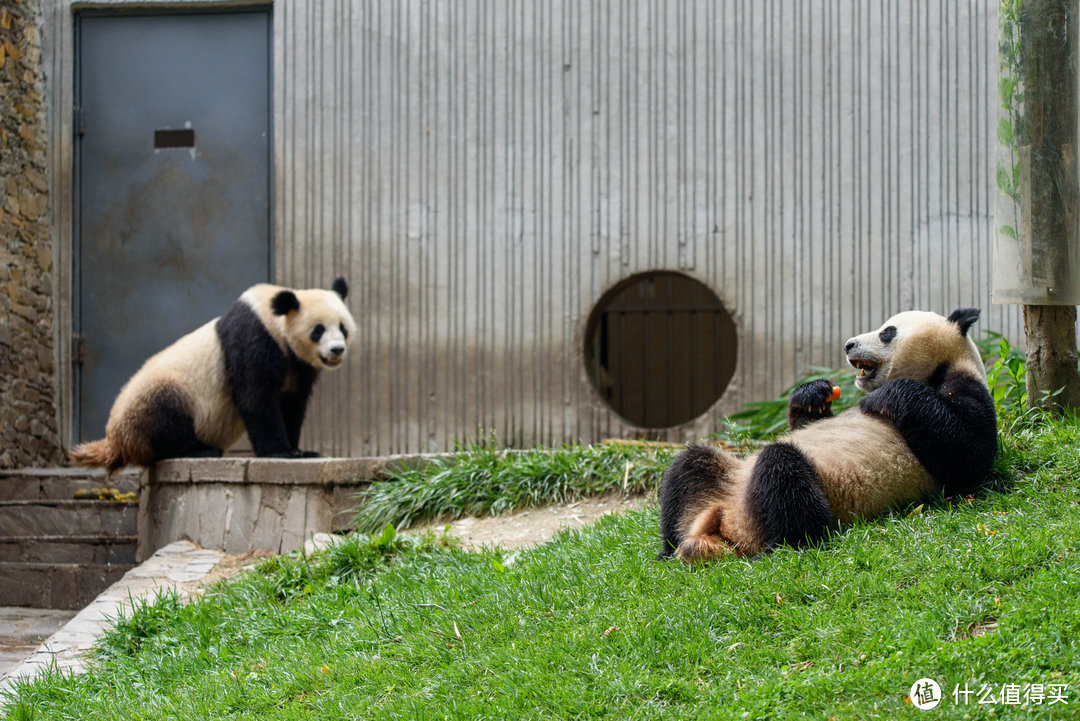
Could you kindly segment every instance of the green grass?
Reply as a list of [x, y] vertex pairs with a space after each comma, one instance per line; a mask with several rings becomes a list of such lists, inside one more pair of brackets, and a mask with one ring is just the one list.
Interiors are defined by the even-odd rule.
[[362, 532], [378, 532], [388, 522], [399, 528], [407, 528], [422, 521], [439, 518], [453, 519], [466, 515], [495, 515], [527, 507], [557, 502], [565, 502], [612, 492], [639, 493], [654, 491], [677, 449], [652, 445], [616, 444], [597, 446], [570, 445], [554, 450], [542, 449], [508, 452], [490, 441], [468, 445], [453, 457], [436, 459], [420, 468], [392, 470], [386, 479], [373, 483], [362, 496], [353, 526]]
[[[939, 499], [853, 526], [816, 547], [797, 552], [785, 549], [752, 563], [729, 558], [698, 569], [654, 560], [659, 546], [656, 509], [606, 518], [596, 526], [530, 551], [465, 553], [437, 537], [353, 536], [341, 547], [307, 558], [296, 555], [271, 558], [254, 571], [215, 586], [198, 601], [185, 605], [172, 596], [130, 610], [98, 646], [99, 668], [75, 679], [52, 674], [22, 688], [6, 714], [15, 719], [197, 719], [512, 718], [991, 718], [1067, 717], [1060, 706], [958, 706], [950, 695], [955, 685], [1066, 684], [1070, 713], [1080, 708], [1080, 428], [1076, 420], [1015, 412], [1003, 417], [1003, 447], [991, 488], [970, 499]], [[942, 706], [924, 715], [904, 700], [912, 683], [923, 675], [938, 680], [947, 696]]]

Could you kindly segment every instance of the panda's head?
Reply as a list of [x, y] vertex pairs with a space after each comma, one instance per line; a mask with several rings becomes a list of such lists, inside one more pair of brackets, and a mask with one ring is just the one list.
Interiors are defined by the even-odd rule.
[[967, 334], [970, 327], [979, 318], [980, 310], [973, 308], [957, 309], [946, 318], [934, 312], [914, 311], [902, 312], [888, 319], [879, 329], [848, 339], [845, 344], [848, 363], [860, 371], [855, 384], [862, 391], [869, 392], [894, 379], [907, 378], [927, 384], [935, 374], [954, 367], [960, 367], [986, 383], [986, 374], [977, 348]]
[[334, 369], [341, 365], [350, 339], [356, 329], [355, 322], [343, 301], [349, 289], [344, 278], [338, 278], [333, 282], [331, 290], [314, 289], [302, 290], [281, 289], [271, 299], [271, 311], [282, 319], [284, 341], [298, 358], [316, 368]]

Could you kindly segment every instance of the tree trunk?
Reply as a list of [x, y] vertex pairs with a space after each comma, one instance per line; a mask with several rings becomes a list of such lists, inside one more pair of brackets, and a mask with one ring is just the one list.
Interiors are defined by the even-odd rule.
[[[1076, 164], [1077, 121], [1076, 42], [1073, 24], [1076, 20], [1077, 0], [1025, 0], [1021, 6], [1021, 23], [1024, 100], [1024, 124], [1030, 151], [1024, 214], [1030, 225], [1031, 255], [1029, 260], [1034, 278], [1043, 279], [1050, 300], [1069, 286], [1077, 259], [1070, 257], [1076, 238], [1077, 169]], [[1073, 408], [1080, 407], [1080, 374], [1077, 369], [1075, 305], [1025, 305], [1023, 309], [1027, 342], [1028, 405], [1058, 404]], [[1056, 398], [1045, 395], [1063, 388]]]
[[[1027, 385], [1029, 406], [1045, 406], [1057, 404], [1069, 408], [1080, 408], [1080, 376], [1076, 346], [1076, 308], [1072, 306], [1036, 306], [1024, 305], [1023, 310], [1027, 347]], [[1062, 392], [1056, 396], [1047, 396], [1062, 388]]]

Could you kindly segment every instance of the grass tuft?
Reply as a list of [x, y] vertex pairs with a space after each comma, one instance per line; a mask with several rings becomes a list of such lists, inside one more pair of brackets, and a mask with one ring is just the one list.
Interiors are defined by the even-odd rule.
[[477, 443], [450, 458], [433, 460], [421, 469], [393, 469], [387, 479], [374, 482], [361, 496], [361, 504], [353, 523], [362, 532], [377, 532], [388, 522], [399, 528], [406, 528], [423, 521], [439, 518], [453, 519], [468, 515], [495, 515], [545, 503], [567, 502], [612, 492], [633, 494], [654, 491], [677, 448], [640, 444], [613, 444], [597, 446], [568, 445], [554, 450], [507, 451], [497, 448], [494, 443]]

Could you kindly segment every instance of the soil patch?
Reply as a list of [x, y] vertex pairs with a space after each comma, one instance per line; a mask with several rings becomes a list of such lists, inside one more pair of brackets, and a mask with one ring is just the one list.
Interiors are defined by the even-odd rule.
[[565, 504], [556, 504], [526, 509], [512, 514], [486, 517], [467, 517], [452, 521], [435, 521], [406, 531], [411, 533], [429, 530], [436, 532], [446, 531], [450, 535], [459, 538], [466, 549], [477, 549], [493, 545], [508, 549], [540, 545], [552, 539], [558, 531], [564, 528], [579, 529], [610, 513], [642, 509], [647, 497], [640, 495], [609, 494]]

